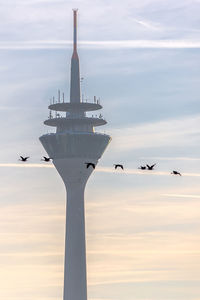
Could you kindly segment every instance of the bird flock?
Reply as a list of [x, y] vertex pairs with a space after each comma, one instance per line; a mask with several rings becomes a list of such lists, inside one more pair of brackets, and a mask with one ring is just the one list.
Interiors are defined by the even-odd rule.
[[[143, 170], [147, 170], [152, 171], [156, 165], [156, 163], [152, 165], [148, 165], [148, 164], [138, 167], [138, 169]], [[86, 167], [87, 169], [91, 167], [94, 169], [95, 169], [96, 165], [95, 163], [91, 162], [85, 162]], [[124, 170], [124, 168], [123, 164], [115, 164], [113, 165], [115, 170], [119, 168], [119, 169]], [[54, 158], [43, 156], [44, 157], [40, 160], [45, 162], [49, 162]], [[30, 157], [29, 156], [25, 157], [21, 155], [19, 160], [22, 162], [26, 162]], [[170, 173], [173, 175], [183, 176], [181, 174], [181, 173], [175, 170], [174, 170]]]
[[[42, 158], [41, 161], [48, 162], [49, 162], [53, 159], [52, 158], [43, 156], [43, 160]], [[26, 157], [20, 156], [19, 162], [20, 161], [25, 162], [31, 157]]]

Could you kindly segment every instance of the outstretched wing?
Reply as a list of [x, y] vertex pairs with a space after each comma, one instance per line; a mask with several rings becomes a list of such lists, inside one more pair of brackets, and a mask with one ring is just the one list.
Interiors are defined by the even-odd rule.
[[86, 168], [89, 168], [90, 164], [90, 163], [85, 162], [86, 166]]
[[91, 163], [85, 162], [86, 166], [86, 168], [89, 168], [91, 165], [95, 170], [95, 164], [90, 162]]

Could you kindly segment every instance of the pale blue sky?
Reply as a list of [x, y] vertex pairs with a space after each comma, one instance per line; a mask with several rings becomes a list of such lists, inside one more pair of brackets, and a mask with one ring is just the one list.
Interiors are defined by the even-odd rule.
[[[158, 0], [124, 1], [112, 0], [108, 1], [18, 0], [0, 0], [0, 76], [1, 88], [0, 121], [1, 125], [0, 172], [1, 177], [0, 194], [0, 300], [53, 300], [62, 299], [65, 207], [65, 192], [62, 182], [54, 168], [40, 168], [36, 165], [44, 153], [37, 137], [50, 130], [42, 124], [48, 114], [47, 107], [50, 99], [60, 87], [68, 99], [72, 32], [72, 8], [79, 8], [78, 20], [79, 54], [81, 66], [81, 74], [84, 78], [82, 89], [84, 95], [91, 99], [94, 95], [100, 96], [108, 126], [97, 129], [109, 133], [113, 139], [100, 162], [100, 167], [89, 180], [86, 193], [86, 217], [88, 276], [88, 298], [92, 300], [200, 300], [200, 229], [200, 158], [199, 154], [200, 136], [200, 103], [199, 99], [200, 61], [200, 25], [199, 21], [200, 1], [164, 1]], [[137, 168], [140, 164], [155, 162], [157, 166], [154, 175], [142, 175]], [[30, 155], [29, 168], [19, 168], [14, 166], [20, 154]], [[128, 171], [123, 174], [110, 172], [114, 162], [123, 162]], [[182, 178], [170, 176], [174, 168], [186, 174]]]

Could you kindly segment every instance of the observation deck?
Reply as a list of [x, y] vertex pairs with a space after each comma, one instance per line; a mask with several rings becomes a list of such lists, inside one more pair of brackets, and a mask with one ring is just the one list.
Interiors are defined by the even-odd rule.
[[[105, 120], [101, 114], [93, 116], [87, 116], [85, 113], [102, 109], [102, 107], [96, 97], [94, 97], [94, 102], [64, 102], [64, 97], [62, 102], [60, 102], [60, 97], [58, 97], [58, 102], [49, 105], [48, 107], [50, 110], [50, 114], [48, 119], [44, 121], [44, 124], [48, 126], [57, 127], [56, 132], [75, 131], [79, 131], [94, 132], [94, 127], [101, 126], [107, 124], [106, 120]], [[59, 112], [66, 112], [66, 116], [62, 116]], [[56, 111], [55, 116], [56, 117], [52, 116], [52, 111]]]
[[102, 109], [102, 106], [98, 103], [80, 102], [78, 103], [74, 102], [65, 102], [61, 103], [57, 102], [59, 103], [52, 104], [48, 106], [49, 109], [55, 111], [66, 112], [79, 111], [84, 112], [89, 111], [93, 111], [97, 110]]
[[76, 124], [83, 125], [90, 125], [94, 127], [101, 126], [107, 124], [106, 120], [102, 119], [104, 118], [92, 117], [78, 117], [78, 118], [68, 116], [70, 117], [65, 117], [49, 118], [49, 119], [44, 121], [44, 124], [48, 126], [57, 127], [63, 126], [67, 127], [70, 125]]

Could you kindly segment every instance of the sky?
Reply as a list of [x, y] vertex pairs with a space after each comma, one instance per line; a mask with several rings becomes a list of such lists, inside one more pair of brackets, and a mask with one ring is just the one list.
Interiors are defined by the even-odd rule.
[[[112, 140], [88, 182], [85, 196], [86, 216], [88, 300], [200, 300], [200, 157], [199, 153], [200, 137], [200, 101], [199, 97], [200, 63], [200, 26], [199, 19], [200, 1], [196, 0], [136, 0], [84, 0], [80, 1], [48, 0], [0, 0], [0, 80], [1, 84], [0, 123], [1, 127], [0, 170], [0, 300], [62, 300], [63, 282], [65, 207], [66, 203], [64, 186], [60, 177], [51, 164], [44, 165], [40, 160], [45, 153], [38, 137], [53, 130], [43, 125], [43, 121], [47, 118], [49, 102], [59, 89], [65, 93], [65, 99], [69, 101], [69, 84], [72, 32], [72, 8], [78, 8], [78, 32], [81, 75], [84, 79], [81, 85], [85, 99], [92, 100], [94, 95], [100, 97], [103, 108], [102, 113], [108, 122], [106, 126], [96, 129], [112, 136]], [[156, 163], [156, 169], [151, 172], [139, 171], [138, 166]], [[112, 166], [115, 162], [124, 164], [125, 171], [114, 171]], [[19, 155], [31, 156], [27, 165], [20, 165]], [[184, 176], [171, 176], [171, 170], [179, 170]]]

